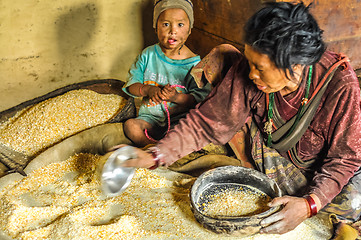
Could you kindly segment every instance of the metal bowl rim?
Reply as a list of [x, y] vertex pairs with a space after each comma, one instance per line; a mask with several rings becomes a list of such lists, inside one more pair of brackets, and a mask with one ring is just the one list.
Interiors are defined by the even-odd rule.
[[[266, 217], [279, 210], [282, 207], [278, 206], [272, 207], [266, 211], [265, 211], [261, 213], [249, 216], [229, 217], [220, 217], [216, 218], [206, 215], [201, 211], [199, 209], [196, 205], [197, 205], [194, 198], [193, 200], [193, 191], [195, 191], [195, 187], [197, 184], [199, 182], [205, 177], [209, 176], [211, 174], [215, 171], [221, 171], [224, 169], [228, 168], [232, 168], [242, 170], [244, 170], [248, 172], [253, 172], [259, 176], [262, 177], [267, 177], [266, 175], [254, 169], [247, 168], [239, 166], [224, 166], [216, 168], [207, 171], [203, 173], [197, 178], [192, 187], [190, 193], [190, 197], [192, 209], [198, 213], [196, 214], [198, 214], [207, 219], [233, 221], [240, 220], [240, 221], [259, 217], [261, 218]], [[281, 196], [281, 192], [277, 184], [271, 179], [267, 178], [267, 180], [270, 180], [274, 182], [277, 189], [276, 195]]]

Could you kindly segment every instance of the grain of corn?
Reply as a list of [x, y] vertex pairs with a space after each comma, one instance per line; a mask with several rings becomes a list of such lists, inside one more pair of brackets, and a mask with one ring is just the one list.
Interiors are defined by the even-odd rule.
[[65, 138], [83, 130], [104, 123], [110, 119], [120, 110], [124, 107], [126, 101], [123, 97], [113, 94], [100, 94], [90, 90], [82, 89], [70, 91], [59, 96], [43, 101], [20, 112], [15, 116], [0, 126], [0, 138], [2, 143], [15, 150], [30, 156], [34, 155]]
[[262, 192], [254, 188], [247, 186], [243, 187], [238, 187], [238, 189], [232, 188], [226, 189], [222, 189], [218, 191], [214, 194], [207, 197], [206, 201], [204, 201], [202, 205], [203, 213], [211, 217], [241, 217], [255, 215], [266, 211], [270, 208], [266, 205], [272, 200], [269, 196]]
[[[99, 156], [83, 153], [74, 156], [63, 162], [50, 164], [34, 171], [20, 181], [6, 187], [0, 193], [0, 225], [3, 231], [15, 239], [27, 240], [40, 239], [75, 239], [79, 240], [100, 239], [122, 239], [126, 240], [143, 239], [159, 239], [220, 240], [239, 239], [238, 237], [222, 236], [209, 231], [202, 227], [195, 219], [190, 208], [189, 191], [194, 178], [189, 176], [161, 169], [152, 171], [145, 169], [137, 169], [129, 187], [118, 197], [106, 198], [101, 194], [99, 177], [97, 167], [100, 161]], [[284, 235], [255, 235], [242, 240], [287, 239], [324, 239], [312, 234], [312, 230], [307, 224], [302, 224], [294, 230]]]

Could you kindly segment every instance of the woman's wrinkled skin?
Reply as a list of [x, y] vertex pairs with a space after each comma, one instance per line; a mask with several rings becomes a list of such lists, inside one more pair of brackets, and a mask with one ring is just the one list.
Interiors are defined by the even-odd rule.
[[294, 71], [294, 76], [290, 76], [289, 71], [286, 72], [281, 69], [277, 68], [274, 62], [265, 54], [260, 53], [249, 45], [245, 44], [245, 55], [249, 63], [250, 69], [249, 77], [257, 87], [261, 91], [268, 93], [272, 93], [280, 91], [281, 95], [286, 95], [297, 90], [301, 79], [301, 74], [304, 68], [299, 65], [296, 65], [293, 67]]
[[[294, 74], [292, 77], [287, 70], [286, 72], [276, 67], [275, 63], [271, 61], [269, 57], [265, 54], [260, 53], [249, 45], [246, 44], [245, 49], [245, 55], [249, 63], [250, 69], [249, 77], [257, 87], [260, 90], [266, 93], [279, 92], [283, 95], [286, 95], [297, 90], [301, 81], [302, 72], [304, 68], [302, 66], [298, 65], [293, 66]], [[307, 201], [303, 198], [287, 196], [276, 198], [268, 205], [271, 207], [282, 205], [283, 206], [282, 210], [270, 216], [262, 221], [261, 224], [262, 228], [260, 232], [265, 233], [282, 234], [288, 232], [296, 227], [306, 219], [307, 219], [310, 213]], [[321, 205], [321, 204], [316, 195], [311, 195], [316, 202], [319, 210]]]

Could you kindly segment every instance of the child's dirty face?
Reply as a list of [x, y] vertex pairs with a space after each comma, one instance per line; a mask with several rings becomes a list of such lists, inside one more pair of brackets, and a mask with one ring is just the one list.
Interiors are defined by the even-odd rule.
[[187, 39], [190, 34], [190, 24], [188, 16], [184, 10], [180, 9], [168, 9], [163, 12], [160, 15], [157, 22], [157, 35], [161, 46], [167, 49], [177, 49], [181, 47], [185, 43]]

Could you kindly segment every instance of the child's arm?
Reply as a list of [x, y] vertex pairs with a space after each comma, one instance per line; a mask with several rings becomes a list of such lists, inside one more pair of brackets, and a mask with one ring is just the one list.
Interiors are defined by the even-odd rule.
[[174, 103], [178, 104], [179, 107], [186, 109], [193, 108], [196, 104], [197, 103], [196, 100], [193, 95], [189, 94], [181, 93], [177, 92], [176, 88], [171, 86], [168, 84], [163, 87], [163, 89], [159, 92], [158, 96], [159, 94], [160, 99]]
[[143, 97], [149, 97], [149, 102], [152, 103], [152, 102], [157, 104], [162, 102], [163, 100], [160, 98], [159, 93], [161, 92], [161, 88], [151, 85], [145, 85], [141, 83], [135, 83], [131, 85], [128, 88], [129, 93], [130, 93], [136, 96]]

